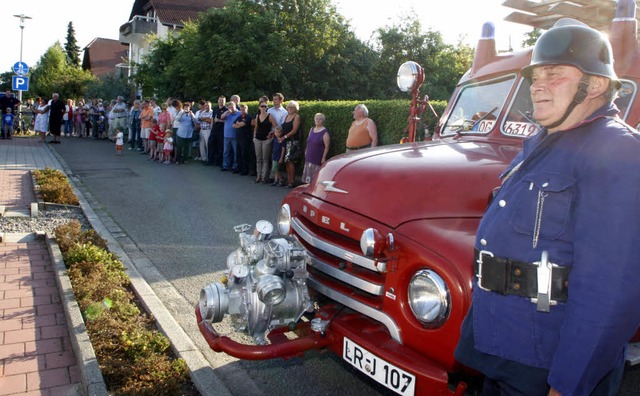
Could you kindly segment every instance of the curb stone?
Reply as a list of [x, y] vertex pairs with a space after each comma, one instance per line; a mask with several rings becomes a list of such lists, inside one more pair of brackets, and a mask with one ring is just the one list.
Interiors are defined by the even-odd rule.
[[56, 276], [56, 282], [61, 293], [62, 302], [72, 345], [81, 375], [82, 386], [85, 395], [96, 396], [107, 396], [108, 392], [83, 319], [68, 276], [61, 252], [56, 241], [55, 237], [46, 234], [46, 240], [49, 252], [53, 262]]

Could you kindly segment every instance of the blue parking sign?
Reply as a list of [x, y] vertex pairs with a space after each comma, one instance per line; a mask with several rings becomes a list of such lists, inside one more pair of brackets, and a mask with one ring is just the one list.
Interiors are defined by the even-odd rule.
[[13, 76], [12, 81], [12, 89], [16, 91], [28, 91], [29, 85], [29, 77], [23, 76]]

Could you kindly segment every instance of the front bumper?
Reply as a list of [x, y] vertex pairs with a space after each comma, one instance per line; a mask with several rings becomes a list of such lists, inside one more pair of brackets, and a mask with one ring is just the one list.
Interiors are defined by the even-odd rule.
[[325, 331], [320, 333], [311, 330], [309, 322], [300, 323], [294, 331], [299, 337], [295, 339], [288, 339], [284, 333], [290, 330], [285, 327], [271, 331], [268, 335], [270, 345], [248, 345], [239, 343], [225, 336], [220, 336], [210, 323], [203, 321], [196, 303], [196, 315], [200, 330], [212, 350], [247, 360], [262, 360], [274, 358], [288, 358], [301, 355], [308, 350], [328, 348], [339, 356], [343, 356], [343, 339], [347, 337], [374, 354], [416, 376], [416, 395], [450, 395], [463, 396], [467, 387], [466, 383], [450, 384], [447, 370], [414, 351], [402, 346], [392, 339], [384, 326], [358, 313], [335, 306], [324, 307], [317, 316], [330, 322]]

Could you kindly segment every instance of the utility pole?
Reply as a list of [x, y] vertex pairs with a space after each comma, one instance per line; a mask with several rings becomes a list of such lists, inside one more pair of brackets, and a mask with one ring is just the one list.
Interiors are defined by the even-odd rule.
[[[19, 14], [21, 15], [14, 15], [14, 17], [16, 17], [20, 19], [21, 36], [20, 45], [20, 56], [19, 61], [22, 62], [23, 50], [23, 39], [24, 25], [24, 21], [27, 19], [32, 19], [32, 18], [23, 14]], [[19, 106], [18, 111], [19, 117], [21, 117], [22, 97], [22, 92], [20, 89], [18, 92], [18, 99], [19, 99], [21, 103]]]

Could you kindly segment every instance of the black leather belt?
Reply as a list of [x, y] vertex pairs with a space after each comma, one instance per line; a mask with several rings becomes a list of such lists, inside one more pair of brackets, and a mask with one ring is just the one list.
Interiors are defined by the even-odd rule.
[[[478, 279], [478, 287], [504, 295], [514, 295], [532, 299], [536, 303], [540, 295], [538, 275], [541, 263], [529, 263], [505, 258], [495, 257], [489, 252], [475, 250], [475, 274]], [[550, 264], [551, 269], [548, 299], [551, 305], [566, 301], [568, 296], [568, 276], [572, 267], [560, 266]]]
[[356, 147], [351, 147], [347, 146], [346, 148], [349, 150], [357, 150], [371, 147], [371, 143], [368, 144]]

